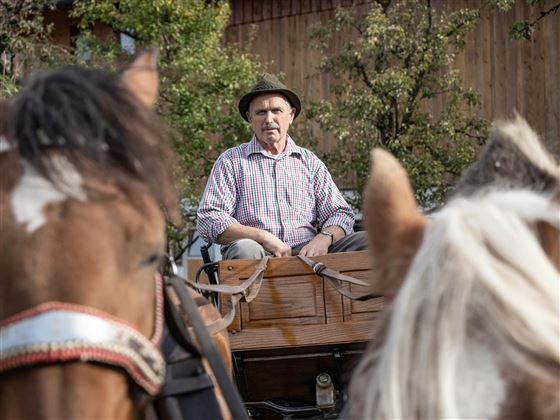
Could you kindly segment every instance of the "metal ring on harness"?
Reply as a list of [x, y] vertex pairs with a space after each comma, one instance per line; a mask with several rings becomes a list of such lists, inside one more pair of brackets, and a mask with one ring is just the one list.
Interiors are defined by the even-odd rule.
[[322, 262], [315, 262], [312, 267], [313, 271], [317, 274], [319, 274], [327, 268]]

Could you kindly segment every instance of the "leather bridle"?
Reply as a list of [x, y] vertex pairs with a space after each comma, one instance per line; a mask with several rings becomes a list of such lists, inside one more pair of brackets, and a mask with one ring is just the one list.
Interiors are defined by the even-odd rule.
[[155, 327], [151, 339], [147, 338], [134, 327], [126, 322], [100, 310], [85, 306], [57, 301], [46, 302], [18, 313], [0, 322], [0, 374], [21, 367], [39, 364], [49, 364], [75, 361], [103, 363], [124, 368], [135, 382], [152, 396], [157, 394], [165, 379], [165, 362], [159, 349], [163, 330], [163, 288], [161, 276], [155, 276]]

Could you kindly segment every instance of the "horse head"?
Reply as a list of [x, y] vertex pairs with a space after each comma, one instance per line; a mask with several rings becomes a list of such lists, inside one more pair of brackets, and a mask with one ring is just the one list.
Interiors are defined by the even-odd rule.
[[173, 188], [168, 175], [169, 150], [165, 140], [165, 131], [150, 109], [156, 98], [158, 78], [154, 52], [141, 55], [118, 79], [98, 70], [70, 68], [38, 74], [7, 106], [0, 158], [0, 218], [2, 222], [0, 251], [0, 312], [2, 340], [0, 395], [0, 418], [137, 418], [145, 407], [146, 397], [157, 393], [165, 375], [165, 366], [158, 349], [162, 331], [162, 285], [156, 271], [165, 251], [165, 213], [176, 220], [178, 215]]
[[[536, 156], [534, 142], [539, 140], [522, 119], [512, 123], [495, 126], [490, 143], [482, 157], [465, 175], [460, 183], [461, 189], [442, 209], [426, 217], [418, 207], [406, 171], [387, 151], [372, 151], [372, 167], [363, 212], [369, 233], [375, 276], [371, 278], [372, 289], [394, 297], [380, 328], [379, 335], [355, 371], [350, 390], [350, 416], [358, 418], [552, 418], [560, 415], [557, 393], [560, 386], [560, 366], [559, 287], [558, 249], [560, 238], [560, 187], [558, 166], [539, 144]], [[514, 151], [519, 155], [511, 162], [498, 150]]]

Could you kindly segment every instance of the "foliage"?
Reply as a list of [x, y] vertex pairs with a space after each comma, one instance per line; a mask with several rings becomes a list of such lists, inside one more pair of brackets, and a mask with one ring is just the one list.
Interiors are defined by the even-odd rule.
[[70, 60], [69, 54], [62, 48], [55, 46], [50, 40], [50, 34], [52, 30], [52, 25], [46, 25], [43, 18], [45, 10], [54, 8], [54, 0], [0, 0], [0, 98], [6, 98], [15, 94], [18, 90], [19, 82], [31, 70], [57, 62], [65, 62]]
[[175, 170], [182, 198], [182, 209], [188, 223], [184, 227], [168, 226], [167, 233], [170, 255], [179, 256], [190, 244], [196, 204], [211, 168], [218, 155], [227, 148], [247, 140], [250, 134], [249, 126], [239, 117], [237, 110], [237, 100], [255, 80], [260, 68], [253, 56], [238, 50], [234, 45], [224, 45], [223, 37], [230, 13], [229, 4], [226, 0], [215, 1], [199, 0], [122, 0], [118, 2], [110, 1], [76, 0], [72, 14], [79, 19], [82, 44], [90, 53], [90, 62], [118, 67], [122, 57], [122, 50], [117, 39], [111, 41], [94, 37], [91, 30], [96, 23], [103, 23], [118, 33], [123, 33], [133, 38], [136, 50], [157, 45], [160, 51], [159, 66], [161, 77], [158, 110], [171, 128], [173, 143], [179, 160]]
[[[79, 0], [75, 2], [73, 14], [81, 19], [82, 33], [86, 36], [94, 22], [102, 22], [117, 32], [126, 33], [134, 38], [136, 49], [154, 45], [159, 46], [161, 79], [159, 110], [174, 130], [174, 144], [180, 160], [178, 176], [183, 196], [195, 201], [200, 195], [204, 182], [216, 157], [226, 148], [247, 140], [250, 133], [248, 125], [238, 116], [236, 103], [238, 98], [254, 81], [260, 68], [253, 56], [238, 50], [235, 46], [224, 45], [222, 39], [230, 13], [228, 1], [182, 0], [143, 0], [101, 1]], [[92, 60], [105, 60], [113, 63], [118, 62], [118, 42], [97, 41], [90, 36], [88, 44], [92, 54]]]
[[[480, 102], [474, 90], [463, 88], [458, 72], [449, 68], [456, 54], [464, 47], [467, 34], [474, 28], [478, 19], [478, 11], [464, 10], [437, 16], [430, 7], [413, 0], [401, 0], [382, 4], [374, 3], [368, 15], [358, 16], [350, 11], [338, 10], [335, 19], [328, 25], [316, 29], [313, 39], [324, 54], [319, 70], [332, 76], [334, 100], [314, 104], [308, 116], [334, 135], [336, 142], [335, 151], [325, 158], [336, 175], [356, 179], [359, 195], [353, 205], [358, 207], [369, 170], [369, 151], [374, 147], [382, 147], [394, 154], [404, 165], [410, 175], [419, 200], [425, 206], [434, 205], [440, 201], [466, 165], [473, 161], [478, 146], [484, 137], [486, 124], [474, 114]], [[356, 34], [353, 40], [347, 42], [333, 55], [326, 55], [328, 44], [334, 33], [350, 30]], [[428, 102], [434, 99], [442, 100], [440, 113], [430, 114], [426, 109]]]
[[[544, 18], [552, 14], [557, 14], [560, 9], [560, 3], [556, 0], [556, 4], [543, 11], [541, 11], [537, 17], [530, 20], [523, 20], [514, 22], [510, 29], [509, 35], [511, 39], [520, 40], [530, 40], [537, 24]], [[516, 0], [488, 0], [489, 5], [496, 7], [503, 11], [509, 11], [514, 4]], [[525, 0], [527, 5], [532, 6], [543, 6], [551, 1], [547, 0]]]

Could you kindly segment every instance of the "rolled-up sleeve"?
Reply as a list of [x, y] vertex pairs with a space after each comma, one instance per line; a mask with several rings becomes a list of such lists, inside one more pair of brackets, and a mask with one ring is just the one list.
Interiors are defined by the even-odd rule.
[[332, 178], [324, 163], [317, 159], [318, 165], [314, 178], [314, 188], [317, 206], [318, 223], [320, 228], [331, 226], [339, 226], [345, 231], [347, 235], [353, 233], [355, 219], [353, 211], [344, 198]]
[[215, 163], [209, 178], [197, 211], [197, 228], [199, 235], [207, 241], [212, 242], [216, 242], [218, 237], [230, 226], [238, 222], [232, 215], [234, 212], [236, 201], [236, 187], [234, 175], [234, 171], [231, 164], [223, 154]]

